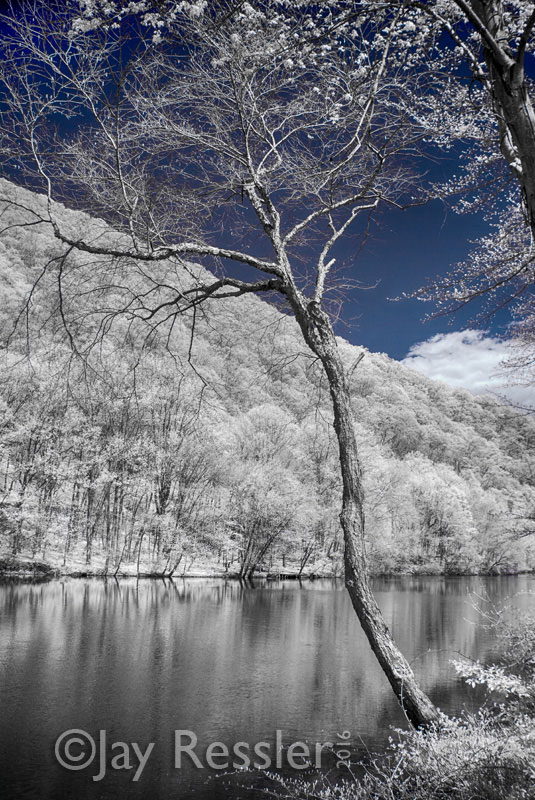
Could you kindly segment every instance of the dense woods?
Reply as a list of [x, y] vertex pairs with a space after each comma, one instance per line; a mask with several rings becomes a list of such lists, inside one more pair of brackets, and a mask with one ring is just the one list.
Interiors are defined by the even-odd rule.
[[[100, 290], [105, 263], [62, 246], [31, 211], [42, 209], [45, 199], [4, 182], [0, 247], [3, 279], [2, 338], [11, 346], [1, 351], [1, 546], [3, 556], [31, 557], [69, 570], [114, 573], [141, 571], [172, 575], [213, 571], [249, 576], [258, 571], [340, 575], [342, 544], [338, 516], [341, 490], [328, 390], [317, 361], [304, 347], [293, 319], [254, 296], [209, 303], [194, 317], [178, 317], [170, 333], [136, 320], [113, 317], [104, 299], [97, 314], [92, 293]], [[338, 340], [350, 379], [352, 407], [364, 465], [368, 555], [373, 572], [503, 572], [534, 567], [535, 555], [531, 534], [535, 516], [535, 422], [491, 397], [477, 397], [430, 380], [380, 354], [369, 353]], [[113, 237], [103, 223], [63, 208], [58, 212], [66, 229]], [[110, 292], [122, 292], [119, 274], [109, 275]], [[76, 349], [68, 337], [76, 332]]]

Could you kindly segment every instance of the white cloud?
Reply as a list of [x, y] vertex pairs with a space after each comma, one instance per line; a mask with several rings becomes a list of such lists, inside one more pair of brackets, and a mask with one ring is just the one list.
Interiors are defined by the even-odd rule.
[[535, 389], [531, 387], [510, 385], [513, 377], [505, 373], [501, 365], [511, 354], [510, 345], [506, 342], [488, 335], [484, 332], [472, 330], [467, 331], [438, 334], [425, 341], [413, 345], [401, 363], [414, 369], [433, 379], [441, 380], [454, 387], [463, 387], [475, 394], [493, 394], [507, 397], [511, 402], [521, 405], [535, 405]]

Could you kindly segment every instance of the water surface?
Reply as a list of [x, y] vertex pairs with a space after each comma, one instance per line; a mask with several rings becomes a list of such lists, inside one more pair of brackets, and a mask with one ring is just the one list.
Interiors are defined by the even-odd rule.
[[[333, 581], [267, 583], [249, 586], [215, 580], [153, 581], [62, 580], [38, 585], [10, 583], [0, 586], [0, 796], [8, 798], [104, 798], [232, 798], [252, 796], [216, 770], [195, 768], [186, 754], [178, 770], [174, 760], [174, 730], [192, 731], [199, 741], [195, 748], [202, 762], [207, 745], [217, 740], [230, 748], [239, 741], [249, 744], [251, 757], [255, 743], [267, 742], [274, 758], [277, 730], [284, 745], [332, 741], [338, 753], [347, 736], [354, 757], [381, 749], [392, 732], [390, 726], [405, 727], [403, 715], [363, 636], [342, 583]], [[469, 658], [492, 659], [497, 649], [492, 632], [482, 627], [476, 606], [510, 600], [514, 607], [534, 608], [535, 576], [493, 578], [411, 578], [374, 580], [374, 590], [388, 625], [433, 701], [449, 714], [479, 704], [483, 696], [461, 683], [449, 661], [460, 653]], [[69, 771], [57, 763], [53, 746], [62, 732], [75, 728], [90, 733], [97, 745], [95, 760], [85, 769]], [[134, 741], [144, 752], [149, 742], [155, 744], [137, 781], [132, 781], [139, 761], [129, 746]], [[101, 730], [106, 731], [105, 774], [101, 777], [99, 744]], [[335, 757], [332, 753], [321, 761], [335, 775]], [[123, 755], [115, 765], [131, 768], [111, 769], [111, 759]], [[75, 757], [83, 752], [76, 743], [70, 751]], [[262, 787], [262, 772], [254, 779]]]

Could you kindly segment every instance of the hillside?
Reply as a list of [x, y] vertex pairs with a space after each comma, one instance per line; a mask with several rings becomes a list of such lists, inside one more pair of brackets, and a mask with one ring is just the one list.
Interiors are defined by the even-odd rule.
[[[312, 354], [307, 352], [291, 317], [252, 295], [199, 306], [195, 316], [173, 316], [172, 295], [184, 287], [172, 263], [162, 263], [151, 274], [134, 265], [66, 251], [39, 217], [46, 209], [43, 198], [2, 181], [0, 187], [2, 226], [0, 238], [1, 332], [4, 342], [0, 380], [0, 558], [21, 558], [52, 564], [66, 571], [182, 573], [280, 571], [307, 574], [339, 574], [341, 568], [339, 524], [340, 485], [328, 394]], [[353, 407], [365, 478], [368, 554], [375, 572], [491, 572], [535, 567], [535, 550], [529, 533], [535, 517], [535, 422], [491, 398], [474, 396], [428, 379], [381, 354], [374, 354], [340, 341], [351, 379]], [[54, 212], [72, 232], [90, 230], [95, 240], [117, 236], [104, 223], [58, 206]], [[144, 292], [161, 310], [150, 318], [132, 305], [133, 292]], [[188, 265], [193, 272], [203, 272], [202, 265]]]

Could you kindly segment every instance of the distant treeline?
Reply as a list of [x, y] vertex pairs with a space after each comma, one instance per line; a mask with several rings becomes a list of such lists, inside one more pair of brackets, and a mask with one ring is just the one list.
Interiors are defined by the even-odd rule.
[[[16, 227], [28, 212], [11, 210], [0, 241], [2, 286], [1, 333], [7, 347], [2, 348], [0, 386], [0, 555], [28, 556], [69, 568], [78, 565], [113, 573], [127, 568], [176, 575], [208, 562], [223, 571], [248, 575], [258, 569], [336, 575], [341, 569], [339, 524], [340, 484], [330, 406], [313, 357], [305, 351], [291, 319], [254, 297], [212, 303], [200, 315], [174, 318], [172, 326], [155, 328], [135, 317], [113, 316], [111, 299], [103, 297], [99, 311], [70, 301], [68, 285], [58, 301], [57, 282], [65, 259], [75, 259], [77, 288], [84, 282], [91, 297], [93, 272], [106, 266], [63, 251], [46, 226]], [[430, 380], [382, 355], [366, 353], [351, 374], [354, 413], [365, 479], [369, 560], [373, 571], [494, 572], [535, 567], [535, 550], [530, 533], [535, 525], [535, 422], [491, 398], [478, 398]], [[346, 343], [342, 344], [349, 371], [363, 351]], [[62, 211], [71, 226], [95, 224], [81, 215]], [[43, 200], [11, 187], [23, 206]], [[110, 295], [123, 291], [117, 274], [110, 277]]]

